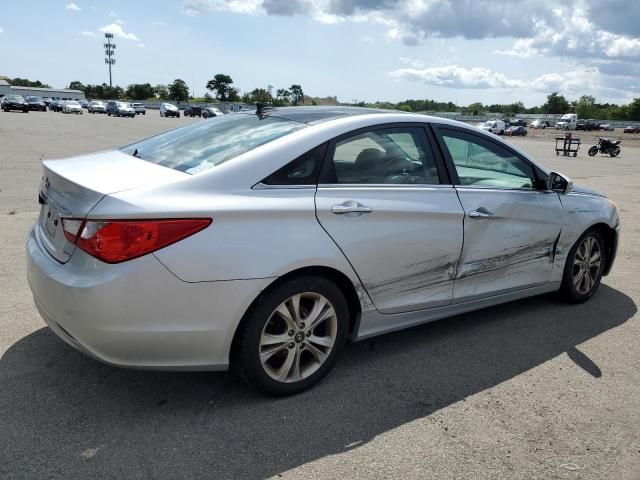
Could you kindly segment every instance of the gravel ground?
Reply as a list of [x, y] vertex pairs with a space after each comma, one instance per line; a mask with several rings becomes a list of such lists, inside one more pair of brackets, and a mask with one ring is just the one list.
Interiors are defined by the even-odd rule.
[[577, 158], [555, 157], [552, 138], [556, 132], [511, 140], [547, 165], [607, 194], [618, 203], [624, 232], [616, 265], [596, 296], [585, 305], [567, 306], [546, 295], [452, 318], [350, 346], [331, 375], [315, 389], [291, 398], [271, 399], [253, 393], [228, 373], [173, 373], [132, 371], [106, 367], [73, 350], [48, 331], [34, 308], [25, 275], [24, 243], [28, 227], [37, 217], [37, 187], [40, 180], [40, 160], [100, 150], [194, 121], [159, 117], [156, 111], [134, 119], [32, 112], [0, 114], [0, 354], [0, 479], [156, 478], [161, 479], [323, 478], [640, 479], [640, 328], [638, 324], [640, 220], [640, 143], [624, 136], [620, 158], [588, 157], [584, 147]]

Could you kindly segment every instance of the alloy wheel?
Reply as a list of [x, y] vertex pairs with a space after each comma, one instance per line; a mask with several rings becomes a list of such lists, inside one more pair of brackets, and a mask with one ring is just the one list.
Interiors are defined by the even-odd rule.
[[588, 294], [594, 287], [598, 281], [602, 260], [602, 254], [600, 245], [597, 239], [591, 236], [586, 236], [575, 251], [572, 275], [575, 288], [577, 292], [582, 295]]
[[338, 332], [338, 321], [334, 307], [329, 300], [322, 295], [312, 292], [306, 292], [293, 295], [285, 300], [273, 311], [262, 330], [259, 346], [260, 361], [265, 372], [272, 378], [280, 382], [288, 383], [300, 381], [310, 376], [324, 364], [333, 350]]

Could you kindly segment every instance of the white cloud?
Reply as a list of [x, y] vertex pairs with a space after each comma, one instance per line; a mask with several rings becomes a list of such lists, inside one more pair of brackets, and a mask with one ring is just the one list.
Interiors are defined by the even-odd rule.
[[70, 3], [64, 6], [67, 11], [80, 11], [81, 9], [77, 4], [73, 3]]
[[123, 24], [124, 26], [124, 21], [120, 19], [117, 19], [113, 22], [115, 23], [122, 26]]
[[1, 26], [0, 29], [0, 35], [4, 34], [4, 30]]
[[[601, 89], [599, 69], [593, 68], [566, 72], [562, 74], [554, 73], [545, 74], [531, 80], [525, 80], [510, 78], [503, 74], [486, 68], [479, 67], [467, 68], [456, 65], [447, 65], [438, 67], [420, 68], [410, 67], [397, 69], [389, 73], [392, 77], [419, 82], [429, 85], [463, 89], [520, 89], [544, 92], [557, 91], [565, 93], [574, 93], [587, 90], [594, 91]], [[415, 60], [405, 58], [402, 62], [412, 64]]]
[[138, 46], [137, 47], [141, 48], [145, 48], [145, 44], [144, 43], [140, 43], [136, 45]]
[[134, 41], [138, 41], [140, 39], [133, 33], [129, 33], [125, 32], [120, 24], [116, 23], [113, 23], [100, 28], [99, 31], [106, 33], [111, 33], [115, 36], [121, 38]]
[[93, 37], [96, 36], [96, 33], [91, 31], [82, 31], [80, 34], [83, 36]]
[[184, 0], [182, 9], [185, 14], [193, 16], [212, 12], [227, 11], [236, 13], [249, 14], [262, 13], [262, 0]]
[[447, 65], [447, 66], [423, 68], [408, 67], [395, 70], [389, 73], [392, 77], [401, 78], [415, 81], [419, 81], [426, 84], [453, 88], [474, 89], [501, 88], [522, 88], [526, 86], [526, 82], [518, 80], [509, 79], [505, 75], [498, 73], [486, 68], [479, 67], [467, 68], [454, 65]]

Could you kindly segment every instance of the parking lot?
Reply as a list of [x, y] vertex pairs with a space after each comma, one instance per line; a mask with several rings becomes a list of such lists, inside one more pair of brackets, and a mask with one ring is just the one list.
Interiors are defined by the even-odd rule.
[[618, 204], [623, 228], [617, 263], [594, 298], [584, 305], [568, 306], [547, 295], [455, 317], [349, 346], [333, 372], [316, 388], [291, 398], [272, 399], [251, 391], [230, 373], [176, 373], [123, 370], [102, 365], [67, 346], [46, 328], [33, 305], [26, 278], [24, 244], [28, 228], [37, 217], [41, 159], [83, 154], [116, 146], [200, 119], [160, 118], [156, 110], [143, 117], [114, 118], [103, 115], [66, 115], [50, 112], [0, 113], [0, 479], [175, 478], [315, 478], [640, 479], [640, 329], [637, 305], [640, 301], [640, 141], [616, 132], [623, 139], [620, 157], [586, 156], [594, 135], [576, 133], [586, 141], [576, 158], [555, 156], [553, 130], [510, 140], [553, 169], [568, 174], [576, 182], [601, 190]]

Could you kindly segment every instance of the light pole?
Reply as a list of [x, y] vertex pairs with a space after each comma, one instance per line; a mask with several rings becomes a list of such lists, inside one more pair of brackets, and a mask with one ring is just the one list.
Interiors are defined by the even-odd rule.
[[114, 59], [116, 45], [112, 41], [114, 35], [111, 33], [105, 33], [106, 43], [104, 43], [105, 53], [106, 57], [105, 60], [105, 64], [108, 64], [109, 68], [109, 84], [112, 88], [112, 79], [111, 66], [116, 63], [115, 58]]

